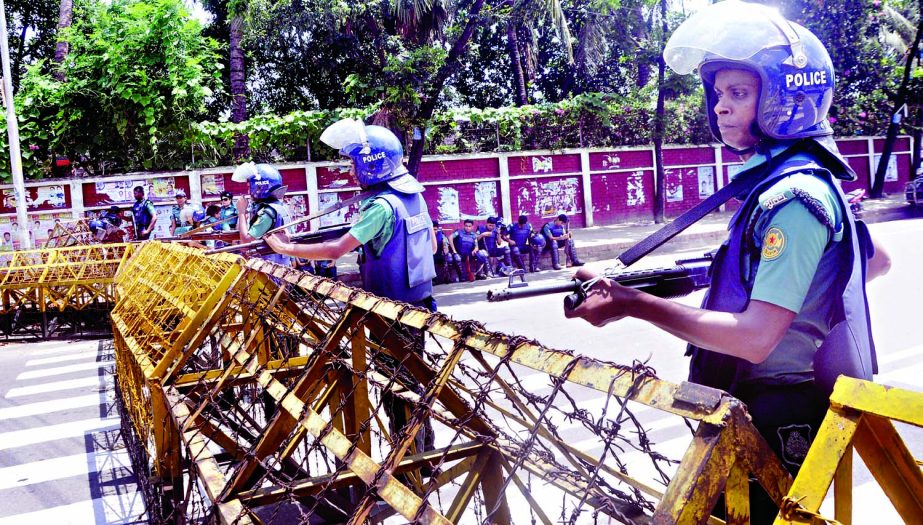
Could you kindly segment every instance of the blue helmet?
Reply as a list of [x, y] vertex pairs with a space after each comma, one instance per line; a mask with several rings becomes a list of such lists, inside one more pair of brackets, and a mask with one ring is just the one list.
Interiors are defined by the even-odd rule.
[[100, 219], [93, 219], [89, 221], [88, 226], [90, 228], [91, 232], [95, 234], [98, 230], [106, 230], [106, 225], [104, 221]]
[[243, 183], [248, 183], [250, 196], [255, 200], [260, 200], [273, 199], [280, 200], [284, 197], [287, 187], [283, 184], [282, 177], [278, 170], [272, 166], [267, 164], [256, 164], [252, 162], [248, 162], [240, 165], [235, 170], [232, 176], [232, 181]]
[[195, 211], [194, 210], [192, 217], [193, 221], [197, 223], [203, 221], [206, 217], [206, 212], [203, 210], [199, 209]]
[[418, 193], [423, 191], [423, 187], [408, 171], [403, 163], [403, 148], [397, 136], [385, 127], [371, 125], [365, 125], [360, 121], [352, 119], [343, 119], [326, 128], [320, 137], [321, 141], [339, 150], [340, 154], [350, 157], [355, 165], [356, 175], [360, 186], [369, 187], [386, 182], [392, 189], [404, 193]]
[[826, 119], [833, 98], [835, 75], [831, 59], [823, 44], [807, 29], [782, 17], [776, 9], [759, 4], [741, 2], [737, 0], [726, 0], [706, 7], [689, 18], [673, 33], [664, 50], [664, 61], [678, 74], [687, 74], [698, 68], [705, 89], [707, 113], [712, 134], [723, 143], [714, 109], [717, 101], [714, 89], [715, 76], [718, 70], [726, 68], [745, 69], [753, 72], [760, 77], [761, 88], [755, 125], [762, 136], [777, 140], [785, 140], [832, 135], [832, 131]]

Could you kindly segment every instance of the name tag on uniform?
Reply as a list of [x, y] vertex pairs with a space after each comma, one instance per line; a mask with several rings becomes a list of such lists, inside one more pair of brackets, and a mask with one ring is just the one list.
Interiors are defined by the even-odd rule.
[[431, 226], [432, 222], [427, 213], [420, 213], [420, 214], [408, 217], [405, 220], [405, 227], [408, 234], [413, 234]]

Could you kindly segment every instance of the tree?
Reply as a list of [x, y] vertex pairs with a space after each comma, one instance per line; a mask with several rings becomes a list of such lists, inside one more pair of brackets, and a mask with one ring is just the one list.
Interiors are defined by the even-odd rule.
[[69, 42], [64, 38], [59, 37], [65, 30], [71, 26], [73, 17], [73, 0], [60, 0], [59, 21], [57, 27], [59, 36], [55, 50], [54, 61], [56, 65], [56, 69], [53, 73], [54, 78], [59, 81], [64, 81], [65, 77], [61, 69], [61, 67], [69, 51]]
[[58, 21], [59, 3], [55, 0], [6, 0], [5, 4], [7, 17], [11, 58], [11, 73], [14, 92], [19, 90], [20, 81], [28, 66], [45, 59], [49, 59], [53, 56], [56, 39], [56, 32], [55, 27]]
[[61, 67], [67, 82], [58, 81], [45, 71], [44, 61], [30, 66], [17, 95], [17, 108], [21, 108], [20, 115], [24, 165], [32, 178], [45, 176], [51, 151], [64, 153], [72, 159], [80, 159], [92, 172], [101, 173], [115, 169], [163, 168], [182, 167], [189, 154], [178, 149], [190, 127], [205, 116], [205, 101], [218, 85], [216, 43], [201, 36], [201, 25], [187, 13], [181, 0], [113, 0], [110, 6], [102, 1], [82, 2], [75, 7], [74, 24], [60, 36], [70, 43], [71, 54]]

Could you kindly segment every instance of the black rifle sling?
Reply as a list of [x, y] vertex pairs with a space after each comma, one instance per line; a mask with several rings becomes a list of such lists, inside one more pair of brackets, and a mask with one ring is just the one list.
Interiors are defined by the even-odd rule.
[[617, 259], [627, 268], [689, 227], [736, 195], [747, 195], [758, 182], [780, 164], [795, 154], [805, 150], [793, 145], [769, 161], [755, 168], [741, 172], [728, 184], [697, 205], [683, 213], [672, 222], [651, 234], [620, 254]]

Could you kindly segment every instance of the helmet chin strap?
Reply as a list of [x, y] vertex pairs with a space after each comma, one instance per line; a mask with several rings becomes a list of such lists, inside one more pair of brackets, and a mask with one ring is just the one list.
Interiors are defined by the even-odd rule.
[[768, 138], [762, 133], [757, 124], [756, 121], [751, 123], [751, 134], [758, 139], [757, 143], [746, 148], [736, 148], [728, 144], [722, 139], [722, 143], [733, 153], [741, 156], [756, 153], [767, 153], [769, 150]]

